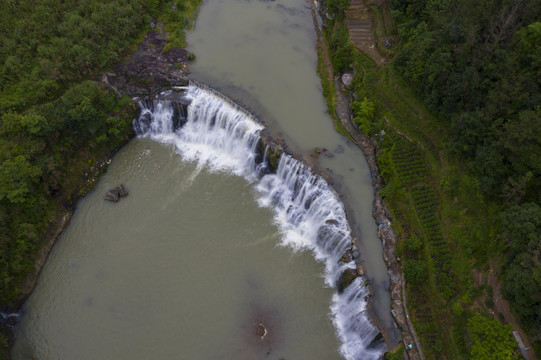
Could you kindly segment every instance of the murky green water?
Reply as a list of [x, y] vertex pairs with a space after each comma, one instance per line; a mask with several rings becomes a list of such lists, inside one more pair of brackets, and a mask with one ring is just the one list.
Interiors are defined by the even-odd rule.
[[[293, 254], [289, 249], [276, 246], [279, 238], [269, 210], [258, 207], [254, 199], [253, 188], [243, 178], [199, 170], [192, 164], [185, 164], [172, 148], [146, 139], [136, 139], [118, 154], [93, 193], [81, 201], [69, 226], [55, 246], [44, 268], [37, 287], [25, 306], [25, 312], [13, 352], [13, 359], [339, 359], [338, 346], [332, 323], [328, 316], [331, 290], [323, 287], [322, 268], [308, 253]], [[121, 182], [125, 183], [131, 193], [116, 204], [103, 201], [102, 193]], [[257, 325], [262, 322], [269, 328], [269, 336], [262, 341], [257, 336]]]
[[284, 138], [292, 152], [308, 157], [314, 147], [326, 148], [333, 154], [333, 158], [321, 157], [320, 168], [329, 170], [346, 202], [354, 235], [362, 240], [361, 256], [367, 270], [367, 277], [375, 291], [373, 306], [378, 316], [390, 335], [395, 331], [390, 311], [389, 278], [383, 258], [381, 243], [377, 236], [377, 230], [372, 214], [373, 191], [369, 170], [362, 152], [333, 130], [332, 121], [327, 113], [319, 78], [316, 72], [317, 56], [315, 49], [316, 39], [309, 1], [301, 0], [280, 0], [272, 1], [250, 0], [208, 0], [203, 6], [197, 19], [195, 31], [188, 35], [189, 48], [198, 57], [191, 67], [194, 78], [216, 87], [229, 96], [250, 108], [265, 121], [274, 136]]

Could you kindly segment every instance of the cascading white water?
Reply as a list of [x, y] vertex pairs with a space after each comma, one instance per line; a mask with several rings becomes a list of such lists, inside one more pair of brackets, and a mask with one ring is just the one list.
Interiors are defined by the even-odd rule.
[[259, 138], [259, 133], [264, 127], [252, 120], [247, 113], [233, 108], [229, 104], [213, 94], [195, 86], [190, 86], [187, 90], [187, 98], [191, 101], [185, 121], [175, 121], [183, 124], [176, 126], [173, 117], [175, 112], [171, 102], [155, 100], [151, 102], [140, 102], [141, 116], [133, 122], [137, 135], [148, 136], [157, 141], [175, 145], [179, 152], [185, 160], [197, 162], [201, 167], [207, 165], [211, 171], [226, 171], [246, 178], [251, 181], [255, 180], [256, 170], [256, 148]]
[[[174, 144], [184, 160], [197, 162], [201, 166], [208, 166], [211, 171], [223, 171], [243, 177], [250, 181], [256, 181], [256, 194], [259, 205], [274, 210], [274, 219], [282, 234], [281, 244], [290, 247], [295, 251], [306, 249], [311, 250], [317, 260], [325, 263], [325, 284], [334, 288], [345, 268], [355, 268], [354, 262], [344, 263], [338, 261], [351, 245], [351, 235], [344, 208], [333, 189], [319, 176], [311, 172], [310, 168], [288, 155], [282, 154], [276, 173], [262, 175], [257, 149], [259, 133], [263, 128], [254, 118], [214, 92], [190, 84], [186, 89], [186, 97], [191, 100], [185, 120], [174, 119], [175, 113], [172, 103], [165, 101], [155, 101], [151, 103], [140, 103], [141, 115], [134, 122], [134, 127], [139, 136], [146, 136], [163, 143]], [[347, 359], [379, 359], [386, 347], [381, 341], [374, 341], [379, 332], [371, 323], [366, 312], [368, 292], [362, 278], [358, 278], [341, 293], [334, 294], [331, 306], [331, 316], [341, 343], [340, 353]]]
[[[312, 251], [317, 260], [324, 262], [326, 268], [325, 281], [328, 286], [334, 287], [345, 269], [355, 267], [354, 262], [344, 263], [338, 261], [351, 245], [350, 231], [343, 205], [332, 188], [320, 176], [313, 174], [307, 166], [288, 155], [282, 154], [276, 173], [265, 175], [259, 182], [256, 187], [260, 195], [259, 204], [273, 209], [275, 214], [274, 218], [282, 233], [281, 243], [296, 250], [307, 249]], [[369, 347], [379, 331], [372, 325], [366, 313], [368, 289], [363, 283], [363, 279], [359, 277], [340, 294], [334, 293], [331, 308], [332, 318], [341, 342], [341, 354], [348, 359], [379, 359], [384, 349], [383, 343], [376, 343]]]

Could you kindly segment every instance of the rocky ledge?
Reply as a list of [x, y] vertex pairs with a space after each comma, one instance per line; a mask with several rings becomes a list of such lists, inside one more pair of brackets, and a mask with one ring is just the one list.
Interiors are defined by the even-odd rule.
[[165, 24], [158, 24], [153, 30], [148, 32], [143, 41], [137, 45], [137, 49], [131, 56], [127, 62], [120, 63], [114, 66], [108, 71], [101, 74], [95, 80], [103, 86], [112, 90], [120, 97], [127, 95], [131, 97], [148, 97], [170, 87], [187, 85], [189, 72], [188, 66], [190, 54], [187, 50], [174, 48], [164, 52], [167, 41], [167, 34], [164, 29]]

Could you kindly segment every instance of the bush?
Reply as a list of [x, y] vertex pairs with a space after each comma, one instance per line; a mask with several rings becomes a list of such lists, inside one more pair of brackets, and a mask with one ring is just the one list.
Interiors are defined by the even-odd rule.
[[355, 59], [353, 45], [349, 41], [349, 36], [348, 31], [345, 25], [339, 22], [332, 30], [330, 38], [331, 60], [335, 74], [343, 73], [350, 70]]
[[352, 108], [354, 116], [354, 121], [358, 126], [361, 131], [365, 134], [370, 136], [374, 131], [373, 121], [376, 109], [376, 104], [365, 96], [362, 101], [353, 101]]
[[406, 248], [409, 250], [416, 251], [421, 250], [423, 246], [423, 242], [415, 235], [412, 236], [406, 240]]
[[422, 283], [427, 280], [428, 276], [426, 263], [424, 261], [412, 260], [407, 260], [404, 266], [404, 274], [407, 281], [413, 283], [418, 284]]
[[509, 325], [502, 325], [497, 319], [490, 317], [490, 318], [479, 315], [475, 315], [468, 320], [468, 326], [471, 337], [473, 343], [471, 349], [471, 360], [511, 360], [519, 358], [515, 352], [517, 344], [511, 335], [512, 327]]

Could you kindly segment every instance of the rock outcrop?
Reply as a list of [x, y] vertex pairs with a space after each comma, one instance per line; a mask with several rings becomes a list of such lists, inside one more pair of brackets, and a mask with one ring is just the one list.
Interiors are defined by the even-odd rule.
[[270, 134], [266, 130], [262, 130], [260, 134], [260, 150], [262, 154], [267, 154], [267, 161], [271, 168], [271, 171], [275, 171], [277, 169], [280, 157], [285, 151], [287, 147], [284, 140], [280, 139], [276, 139], [272, 138]]
[[359, 275], [355, 269], [347, 268], [342, 274], [337, 284], [337, 289], [338, 293], [342, 293]]
[[187, 65], [189, 61], [189, 52], [184, 49], [171, 49], [164, 53], [163, 51], [167, 42], [167, 33], [163, 30], [164, 24], [157, 24], [153, 30], [148, 32], [143, 41], [139, 43], [136, 50], [127, 62], [117, 64], [108, 71], [102, 74], [95, 80], [103, 86], [112, 90], [120, 97], [126, 95], [133, 97], [148, 97], [172, 86], [178, 86], [187, 85], [189, 72]]

